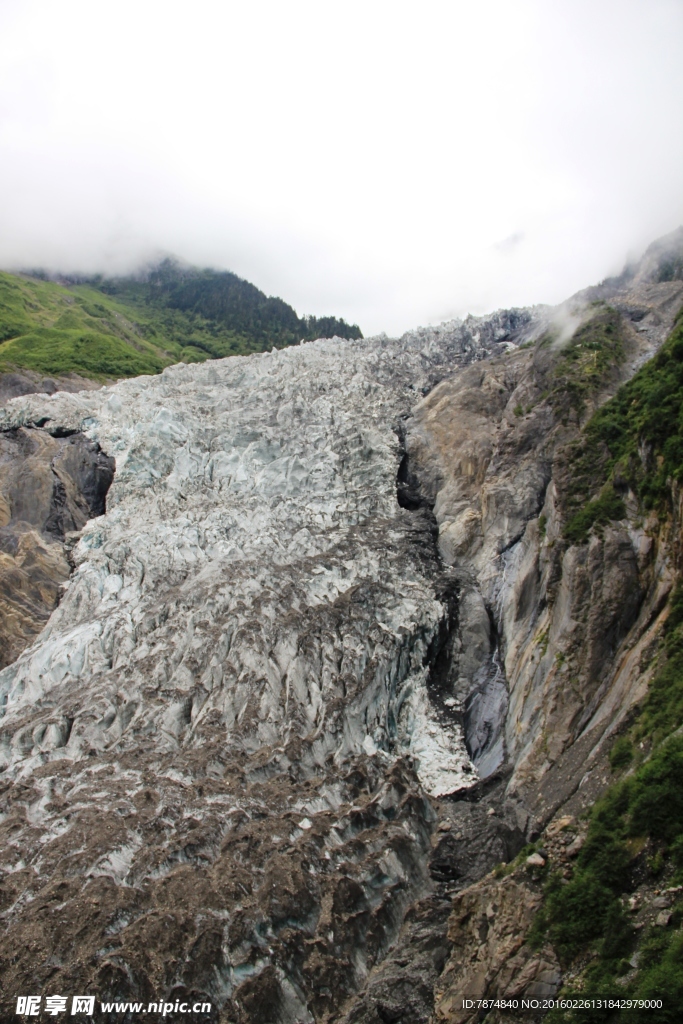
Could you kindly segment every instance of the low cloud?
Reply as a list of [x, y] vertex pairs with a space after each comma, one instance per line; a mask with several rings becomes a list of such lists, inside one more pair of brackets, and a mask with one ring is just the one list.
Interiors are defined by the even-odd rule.
[[461, 5], [438, 1], [419, 10], [407, 3], [325, 5], [301, 0], [285, 5], [263, 0], [248, 5], [200, 0], [190, 9], [175, 0], [144, 3], [26, 0], [0, 8], [0, 266], [122, 273], [163, 252], [197, 263], [228, 268], [293, 304], [300, 313], [341, 315], [369, 332], [399, 333], [417, 324], [504, 306], [557, 301], [621, 268], [626, 258], [683, 221], [683, 135], [683, 76], [677, 44], [683, 28], [683, 8], [674, 0], [544, 4], [538, 0]]
[[500, 252], [505, 253], [511, 253], [515, 251], [520, 244], [524, 241], [525, 235], [524, 231], [518, 231], [513, 233], [506, 238], [499, 242], [495, 243], [494, 248]]

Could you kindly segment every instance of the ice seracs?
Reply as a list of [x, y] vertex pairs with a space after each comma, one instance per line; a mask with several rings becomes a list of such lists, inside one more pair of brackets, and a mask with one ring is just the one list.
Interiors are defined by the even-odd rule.
[[[428, 792], [446, 792], [468, 781], [461, 770], [469, 762], [459, 727], [430, 718], [425, 655], [445, 611], [433, 595], [434, 555], [403, 557], [417, 524], [396, 502], [396, 476], [401, 454], [394, 424], [441, 365], [467, 361], [488, 350], [459, 323], [400, 340], [324, 341], [279, 352], [167, 369], [158, 377], [137, 378], [97, 392], [23, 397], [4, 412], [4, 426], [43, 424], [45, 430], [82, 430], [117, 461], [106, 514], [87, 523], [73, 552], [76, 570], [60, 606], [35, 644], [0, 677], [5, 703], [2, 755], [7, 766], [31, 756], [23, 730], [21, 744], [14, 740], [28, 716], [33, 724], [64, 700], [73, 708], [73, 725], [59, 757], [138, 742], [143, 731], [172, 747], [201, 743], [204, 722], [223, 721], [227, 741], [249, 751], [297, 734], [312, 738], [312, 757], [341, 760], [372, 745], [387, 752], [412, 753]], [[336, 637], [316, 636], [310, 652], [305, 641], [321, 605], [336, 617]], [[52, 757], [46, 731], [32, 753]], [[370, 669], [374, 682], [358, 686]]]

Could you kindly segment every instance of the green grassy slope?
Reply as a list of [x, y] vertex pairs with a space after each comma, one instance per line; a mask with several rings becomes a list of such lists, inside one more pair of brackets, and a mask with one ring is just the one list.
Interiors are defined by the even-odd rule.
[[78, 294], [55, 283], [0, 272], [0, 371], [25, 368], [52, 375], [72, 372], [97, 380], [158, 372], [166, 365], [177, 360], [178, 355], [146, 340], [132, 319], [110, 302], [88, 302], [87, 294]]
[[23, 368], [51, 375], [74, 373], [97, 381], [158, 372], [165, 366], [178, 361], [190, 362], [281, 347], [322, 336], [363, 337], [358, 327], [334, 318], [301, 317], [281, 299], [267, 297], [256, 287], [230, 273], [183, 268], [168, 259], [142, 276], [113, 279], [72, 279], [58, 283], [38, 277], [0, 273], [0, 372]]

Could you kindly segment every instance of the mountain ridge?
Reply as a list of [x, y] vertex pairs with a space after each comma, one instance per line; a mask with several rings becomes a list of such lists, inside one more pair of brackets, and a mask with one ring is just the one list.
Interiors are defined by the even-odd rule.
[[0, 373], [26, 370], [66, 379], [75, 375], [100, 383], [144, 373], [157, 373], [175, 362], [193, 362], [294, 344], [320, 337], [362, 338], [360, 328], [333, 317], [301, 317], [283, 300], [265, 295], [255, 286], [228, 271], [193, 268], [169, 258], [126, 277], [48, 275], [39, 271], [21, 275], [0, 272]]

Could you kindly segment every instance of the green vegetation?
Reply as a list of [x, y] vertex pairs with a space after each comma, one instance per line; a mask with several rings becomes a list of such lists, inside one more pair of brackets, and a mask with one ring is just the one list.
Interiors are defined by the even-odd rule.
[[95, 304], [55, 283], [0, 273], [0, 371], [22, 368], [55, 375], [72, 372], [97, 380], [159, 372], [164, 366], [174, 361], [173, 354], [145, 340], [130, 320], [111, 304]]
[[545, 630], [538, 634], [536, 638], [536, 642], [540, 649], [542, 657], [545, 656], [549, 642], [549, 628], [546, 628]]
[[659, 264], [658, 282], [668, 282], [676, 280], [683, 280], [683, 252], [671, 252], [662, 257]]
[[[537, 944], [547, 936], [565, 964], [588, 953], [593, 957], [584, 974], [583, 995], [621, 994], [637, 998], [666, 997], [665, 1009], [648, 1011], [647, 1019], [657, 1024], [677, 1020], [676, 994], [683, 1000], [683, 934], [678, 927], [683, 917], [683, 903], [675, 909], [669, 926], [653, 926], [639, 946], [638, 970], [626, 979], [632, 965], [629, 961], [637, 945], [637, 932], [631, 927], [622, 899], [645, 874], [655, 880], [670, 867], [674, 867], [673, 883], [683, 879], [683, 737], [677, 736], [665, 741], [635, 773], [614, 785], [592, 809], [587, 837], [571, 881], [565, 882], [556, 874], [546, 884], [544, 902], [529, 939]], [[641, 1020], [636, 1013], [632, 1017], [587, 1011], [570, 1018], [584, 1024], [597, 1020]], [[548, 1017], [549, 1022], [565, 1020], [560, 1012]]]
[[629, 765], [633, 759], [634, 754], [633, 745], [627, 736], [621, 736], [617, 738], [610, 751], [609, 756], [610, 766], [614, 772]]
[[[656, 508], [665, 513], [670, 503], [670, 481], [683, 482], [683, 315], [679, 315], [673, 330], [660, 352], [629, 381], [620, 388], [614, 398], [596, 412], [585, 427], [580, 441], [568, 449], [567, 458], [571, 471], [571, 491], [568, 496], [568, 519], [564, 536], [573, 543], [583, 542], [592, 527], [624, 516], [624, 506], [620, 495], [631, 489], [646, 510]], [[598, 490], [600, 496], [591, 499]]]
[[362, 338], [359, 327], [335, 318], [298, 317], [293, 308], [280, 299], [267, 296], [253, 285], [231, 273], [183, 267], [167, 258], [145, 276], [112, 279], [92, 278], [87, 284], [135, 311], [146, 336], [153, 341], [169, 338], [182, 346], [192, 344], [208, 358], [285, 346], [320, 337]]
[[634, 741], [640, 741], [651, 738], [654, 743], [659, 743], [674, 730], [683, 725], [683, 586], [679, 583], [669, 599], [669, 612], [664, 631], [664, 645], [658, 670], [650, 684], [647, 696], [637, 720], [632, 730]]
[[621, 497], [616, 493], [612, 484], [608, 483], [603, 488], [598, 498], [590, 501], [571, 518], [564, 531], [564, 537], [572, 543], [581, 543], [587, 538], [590, 531], [594, 526], [604, 526], [610, 522], [624, 518], [626, 512], [624, 503]]
[[334, 318], [299, 317], [282, 299], [268, 297], [254, 286], [230, 273], [181, 267], [168, 259], [143, 276], [112, 279], [73, 279], [57, 283], [37, 275], [32, 277], [0, 273], [0, 371], [24, 368], [47, 374], [77, 373], [96, 381], [156, 372], [177, 361], [191, 362], [285, 346], [320, 337], [363, 337], [358, 327]]
[[[598, 392], [605, 385], [616, 366], [624, 359], [624, 341], [621, 317], [617, 311], [608, 306], [596, 305], [593, 315], [576, 330], [568, 344], [562, 349], [561, 354], [553, 370], [549, 398], [554, 405], [564, 408], [572, 408], [580, 414], [584, 411], [587, 399]], [[540, 341], [541, 346], [554, 343], [551, 335]]]
[[[596, 995], [619, 992], [642, 999], [665, 995], [670, 1009], [647, 1012], [647, 1019], [655, 1024], [677, 1020], [673, 1007], [683, 1005], [683, 901], [674, 909], [669, 927], [653, 926], [640, 942], [623, 908], [623, 898], [641, 882], [667, 876], [670, 884], [683, 884], [683, 737], [677, 731], [683, 724], [683, 585], [679, 585], [671, 595], [660, 662], [645, 701], [629, 731], [615, 740], [609, 755], [613, 771], [623, 771], [635, 763], [635, 771], [614, 783], [592, 809], [586, 841], [579, 855], [574, 875], [568, 883], [555, 873], [545, 885], [544, 902], [528, 939], [535, 944], [548, 937], [565, 963], [588, 955], [592, 958], [584, 975], [583, 993]], [[570, 1018], [583, 1024], [614, 1019], [608, 1015], [595, 1016], [587, 1012]], [[638, 947], [637, 971], [625, 979], [633, 963], [628, 961]], [[548, 1017], [548, 1022], [565, 1020], [560, 1012]], [[641, 1020], [637, 1015], [621, 1015], [618, 1020]], [[627, 982], [623, 987], [616, 987], [619, 977]]]
[[[510, 874], [523, 865], [528, 856], [538, 851], [536, 842], [525, 845], [518, 853], [513, 860], [508, 863], [502, 862], [496, 865], [493, 870], [495, 878], [503, 878]], [[532, 870], [527, 867], [527, 871]]]
[[171, 360], [164, 360], [157, 354], [141, 352], [125, 341], [109, 334], [84, 330], [59, 330], [47, 328], [37, 328], [5, 344], [2, 349], [3, 367], [16, 366], [55, 375], [71, 372], [95, 379], [117, 378], [158, 372]]

